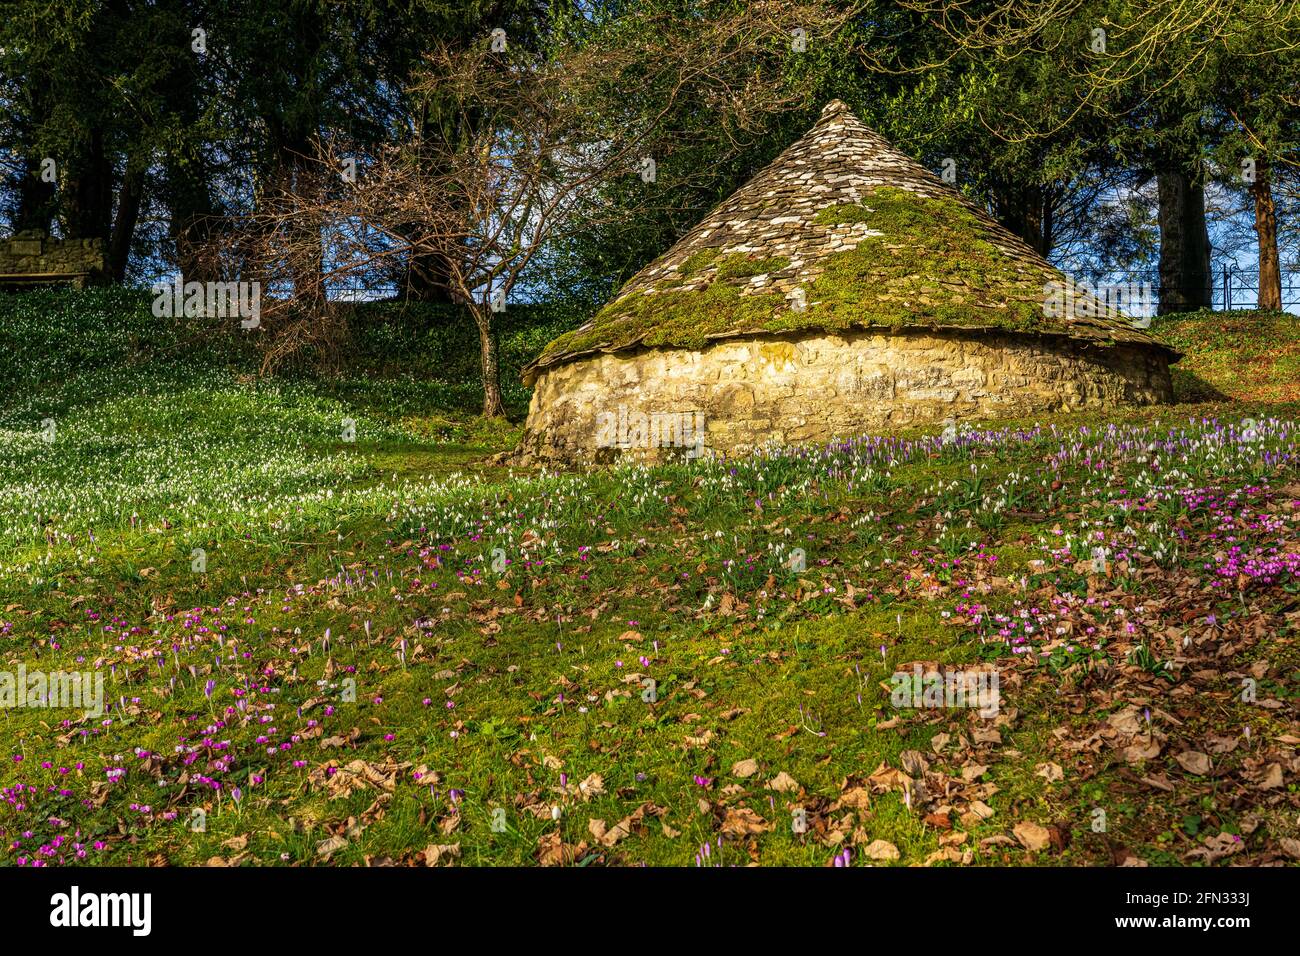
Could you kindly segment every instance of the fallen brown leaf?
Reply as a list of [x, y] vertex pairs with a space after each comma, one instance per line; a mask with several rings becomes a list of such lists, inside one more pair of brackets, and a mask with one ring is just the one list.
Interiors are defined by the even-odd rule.
[[1048, 829], [1038, 824], [1028, 821], [1024, 821], [1013, 827], [1013, 833], [1017, 840], [1028, 850], [1032, 852], [1038, 852], [1047, 848], [1051, 842], [1051, 835]]

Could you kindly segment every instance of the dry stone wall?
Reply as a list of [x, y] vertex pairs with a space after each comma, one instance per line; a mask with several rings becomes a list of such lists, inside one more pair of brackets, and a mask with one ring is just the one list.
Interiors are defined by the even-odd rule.
[[19, 233], [6, 240], [0, 240], [0, 283], [8, 276], [73, 276], [84, 274], [91, 278], [97, 277], [104, 272], [106, 265], [104, 241], [99, 239], [58, 240], [31, 233]]
[[821, 443], [871, 432], [950, 420], [956, 423], [1044, 412], [1172, 401], [1167, 357], [1145, 346], [1090, 347], [1067, 341], [984, 333], [979, 335], [864, 332], [793, 339], [775, 337], [724, 340], [700, 350], [657, 349], [592, 356], [542, 370], [536, 382], [520, 453], [525, 460], [571, 464], [608, 461], [626, 454], [653, 460], [707, 450], [716, 453], [743, 453], [771, 442], [787, 444]]

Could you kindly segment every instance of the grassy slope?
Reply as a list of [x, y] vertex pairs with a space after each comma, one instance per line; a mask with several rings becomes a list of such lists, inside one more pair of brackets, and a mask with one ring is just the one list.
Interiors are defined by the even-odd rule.
[[1224, 398], [1273, 402], [1292, 402], [1300, 399], [1300, 316], [1288, 313], [1240, 311], [1232, 313], [1202, 313], [1159, 320], [1155, 329], [1165, 340], [1186, 354], [1175, 368], [1175, 385], [1186, 400]]
[[[6, 859], [87, 862], [403, 863], [424, 860], [426, 846], [455, 845], [462, 863], [691, 863], [707, 841], [710, 863], [825, 864], [843, 846], [915, 863], [1094, 863], [1282, 860], [1297, 831], [1295, 579], [1224, 575], [1223, 513], [1231, 511], [1238, 547], [1295, 552], [1295, 406], [1261, 404], [1282, 381], [1230, 382], [1214, 335], [1186, 333], [1194, 370], [1246, 404], [1122, 412], [1115, 431], [1091, 414], [971, 433], [947, 446], [937, 439], [861, 444], [834, 453], [573, 476], [504, 475], [474, 463], [509, 435], [448, 444], [430, 436], [471, 434], [463, 409], [427, 393], [396, 405], [383, 381], [255, 383], [231, 360], [174, 367], [154, 357], [114, 379], [140, 348], [112, 346], [119, 324], [87, 338], [105, 371], [41, 376], [40, 356], [9, 340], [30, 374], [7, 393], [0, 505], [0, 644], [9, 669], [103, 668], [112, 707], [104, 718], [31, 708], [3, 712], [11, 750], [0, 779], [10, 798], [0, 808]], [[996, 722], [963, 709], [901, 710], [889, 705], [888, 675], [917, 661], [997, 664], [1003, 705]], [[1248, 435], [1208, 419], [1249, 415], [1264, 423]], [[1254, 675], [1263, 706], [1240, 701], [1241, 678]], [[358, 441], [342, 442], [334, 428], [347, 415], [358, 419]], [[1109, 553], [1099, 575], [1089, 560], [1098, 533]], [[58, 422], [52, 445], [35, 434], [43, 414]], [[206, 572], [191, 571], [193, 548], [206, 551]], [[787, 565], [794, 547], [806, 555], [803, 574]], [[1211, 754], [1209, 772], [1184, 755], [1185, 751]], [[808, 833], [794, 833], [795, 810], [805, 810]], [[645, 677], [656, 680], [656, 701], [642, 699]], [[784, 773], [794, 790], [766, 789]], [[1176, 491], [1212, 488], [1204, 501]]]

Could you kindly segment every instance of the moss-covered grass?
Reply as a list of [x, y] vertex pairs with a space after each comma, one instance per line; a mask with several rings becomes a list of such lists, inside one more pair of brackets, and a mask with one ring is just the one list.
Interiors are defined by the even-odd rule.
[[678, 274], [684, 278], [693, 277], [708, 267], [716, 261], [719, 254], [717, 249], [713, 247], [707, 247], [691, 254], [679, 265]]
[[1185, 400], [1209, 400], [1229, 398], [1245, 401], [1285, 402], [1300, 400], [1300, 317], [1292, 313], [1250, 310], [1228, 313], [1202, 312], [1167, 316], [1156, 319], [1152, 332], [1185, 354], [1172, 370], [1176, 389]]
[[779, 271], [789, 266], [789, 259], [785, 257], [773, 257], [753, 259], [741, 255], [733, 254], [724, 258], [717, 269], [717, 281], [724, 281], [731, 279], [750, 278]]

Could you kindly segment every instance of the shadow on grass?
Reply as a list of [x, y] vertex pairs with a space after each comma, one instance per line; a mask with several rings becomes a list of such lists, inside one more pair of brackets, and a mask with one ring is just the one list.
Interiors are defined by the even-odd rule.
[[1216, 402], [1231, 401], [1231, 397], [1224, 393], [1211, 383], [1194, 372], [1174, 367], [1170, 369], [1173, 387], [1177, 404], [1189, 403]]

